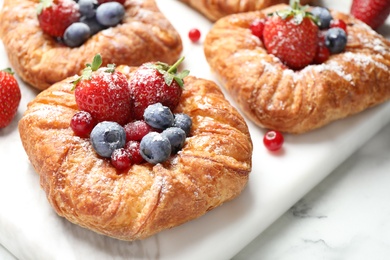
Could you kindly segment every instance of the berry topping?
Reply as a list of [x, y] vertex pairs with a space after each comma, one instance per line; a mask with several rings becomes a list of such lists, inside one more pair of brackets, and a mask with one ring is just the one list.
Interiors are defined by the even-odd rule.
[[150, 132], [141, 140], [140, 145], [140, 153], [143, 158], [148, 162], [154, 164], [160, 163], [166, 161], [169, 157], [171, 153], [171, 145], [169, 140], [167, 137], [163, 136], [159, 133], [155, 132]]
[[132, 161], [130, 153], [124, 148], [121, 148], [114, 150], [111, 155], [111, 162], [114, 167], [119, 170], [123, 170], [127, 169], [132, 165]]
[[282, 134], [280, 132], [276, 131], [268, 131], [265, 135], [263, 139], [263, 142], [266, 148], [271, 151], [276, 151], [281, 149], [284, 142], [284, 138]]
[[265, 24], [265, 20], [263, 19], [257, 19], [250, 25], [250, 29], [253, 35], [257, 36], [258, 37], [262, 40], [263, 38], [263, 33]]
[[137, 121], [133, 121], [125, 125], [124, 128], [126, 132], [126, 140], [130, 141], [131, 140], [135, 141], [139, 141], [147, 134], [152, 130], [151, 126], [148, 125], [145, 121], [141, 120], [135, 120]]
[[122, 4], [123, 5], [124, 4], [126, 0], [99, 0], [97, 1], [99, 5], [100, 4], [101, 4], [109, 2], [117, 2]]
[[95, 16], [91, 18], [83, 17], [80, 20], [80, 22], [85, 23], [90, 29], [90, 34], [93, 35], [102, 30], [106, 28], [106, 27], [102, 25], [97, 21]]
[[335, 20], [332, 20], [330, 24], [330, 28], [339, 28], [343, 29], [346, 33], [348, 33], [347, 30], [347, 25], [343, 20], [337, 19], [333, 19]]
[[326, 32], [325, 39], [325, 44], [329, 50], [332, 54], [336, 54], [342, 52], [345, 48], [347, 41], [347, 36], [344, 30], [340, 28], [334, 27], [336, 28], [331, 28]]
[[298, 70], [310, 64], [313, 60], [317, 51], [318, 39], [317, 33], [318, 35], [319, 28], [313, 20], [316, 20], [311, 13], [305, 11], [305, 9], [299, 5], [299, 0], [291, 1], [291, 8], [277, 12], [267, 19], [264, 26], [263, 37], [264, 44], [268, 52], [276, 56], [286, 65], [293, 69]]
[[65, 30], [64, 37], [64, 42], [67, 46], [72, 47], [77, 47], [81, 45], [90, 37], [91, 33], [90, 27], [86, 24], [81, 22], [77, 22], [72, 24]]
[[188, 135], [189, 137], [192, 124], [192, 120], [188, 115], [183, 113], [179, 113], [174, 115], [174, 121], [173, 126], [181, 128], [186, 134], [187, 137]]
[[67, 27], [73, 23], [79, 21], [80, 15], [78, 6], [75, 1], [69, 0], [40, 0], [37, 10], [38, 19], [40, 26], [44, 32], [54, 37], [62, 37]]
[[173, 125], [174, 121], [174, 116], [171, 111], [167, 106], [164, 106], [160, 103], [155, 103], [157, 104], [149, 105], [145, 110], [144, 115], [144, 119], [146, 123], [154, 128], [159, 129], [165, 129]]
[[328, 29], [330, 26], [330, 24], [333, 19], [333, 18], [330, 12], [327, 8], [316, 6], [318, 7], [314, 7], [310, 12], [313, 13], [311, 14], [318, 18], [318, 25], [320, 29]]
[[74, 115], [71, 120], [70, 125], [72, 129], [75, 134], [76, 135], [80, 137], [88, 137], [96, 124], [96, 123], [91, 114], [85, 111], [80, 111], [75, 114]]
[[201, 33], [198, 29], [194, 28], [195, 29], [191, 29], [188, 34], [189, 39], [193, 42], [195, 42], [199, 41], [200, 37], [201, 37]]
[[99, 54], [94, 57], [92, 64], [87, 64], [86, 68], [83, 71], [82, 76], [75, 81], [75, 94], [76, 102], [80, 110], [88, 111], [98, 122], [105, 121], [113, 121], [123, 125], [130, 121], [131, 117], [131, 102], [130, 91], [127, 79], [122, 73], [115, 71], [115, 65], [110, 65], [100, 68], [103, 60]]
[[105, 26], [114, 26], [116, 25], [123, 19], [125, 12], [123, 5], [117, 2], [108, 2], [106, 3], [100, 4], [96, 10], [96, 18], [99, 23]]
[[179, 73], [177, 71], [178, 67], [185, 58], [180, 58], [174, 65], [170, 66], [167, 64], [159, 62], [155, 63], [147, 63], [142, 65], [134, 72], [129, 80], [131, 94], [133, 118], [136, 119], [143, 119], [143, 115], [146, 108], [150, 105], [160, 102], [162, 105], [167, 106], [173, 111], [179, 103], [182, 92], [182, 88], [184, 83], [183, 79], [190, 73], [187, 69]]
[[186, 135], [184, 131], [180, 128], [176, 127], [169, 127], [162, 132], [161, 135], [165, 137], [170, 141], [171, 147], [171, 153], [174, 154], [181, 150], [184, 145], [186, 139]]
[[326, 31], [320, 31], [319, 33], [319, 37], [316, 55], [313, 61], [314, 64], [320, 64], [324, 62], [328, 59], [330, 55], [330, 51], [329, 50], [325, 44], [325, 37]]
[[131, 156], [133, 165], [134, 164], [141, 164], [144, 160], [141, 154], [140, 153], [140, 142], [136, 141], [130, 141], [126, 143], [125, 148]]
[[87, 18], [91, 18], [95, 16], [95, 11], [94, 0], [79, 0], [78, 2], [80, 14], [85, 17]]
[[93, 129], [90, 135], [90, 139], [93, 147], [97, 154], [103, 157], [110, 158], [114, 150], [124, 147], [126, 142], [126, 134], [124, 128], [115, 122], [104, 121], [97, 124]]
[[10, 124], [15, 116], [21, 99], [21, 92], [17, 81], [13, 75], [14, 74], [10, 68], [4, 70], [0, 70], [0, 128], [4, 128]]
[[371, 28], [376, 29], [382, 25], [383, 25], [390, 13], [390, 0], [353, 0], [352, 3], [350, 12], [353, 16], [369, 25]]

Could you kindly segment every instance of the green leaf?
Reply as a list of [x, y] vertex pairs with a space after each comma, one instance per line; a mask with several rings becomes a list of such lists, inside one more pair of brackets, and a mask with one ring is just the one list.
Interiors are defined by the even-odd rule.
[[44, 9], [52, 6], [53, 2], [53, 0], [40, 0], [40, 2], [36, 9], [37, 15], [40, 15]]
[[12, 75], [14, 75], [14, 73], [12, 69], [10, 68], [6, 68], [2, 70], [0, 70], [6, 73], [8, 73]]
[[102, 58], [100, 54], [96, 54], [93, 59], [91, 66], [92, 71], [95, 71], [99, 69], [102, 64], [103, 63]]

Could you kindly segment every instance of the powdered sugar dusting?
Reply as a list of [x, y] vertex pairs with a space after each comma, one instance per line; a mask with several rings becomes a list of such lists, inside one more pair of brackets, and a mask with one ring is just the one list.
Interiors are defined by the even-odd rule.
[[344, 69], [338, 62], [334, 61], [330, 61], [330, 62], [317, 65], [312, 67], [316, 72], [320, 73], [321, 71], [325, 71], [327, 70], [335, 72], [338, 75], [345, 80], [349, 82], [353, 85], [354, 85], [353, 78], [351, 74], [349, 74], [345, 73]]

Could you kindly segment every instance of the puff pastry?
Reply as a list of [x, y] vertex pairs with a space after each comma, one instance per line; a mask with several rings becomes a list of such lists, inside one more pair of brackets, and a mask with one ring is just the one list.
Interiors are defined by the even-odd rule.
[[228, 16], [219, 20], [210, 31], [205, 40], [204, 47], [205, 55], [212, 69], [245, 114], [259, 126], [290, 133], [303, 133], [323, 126], [331, 122], [360, 112], [370, 107], [390, 99], [390, 43], [383, 37], [358, 20], [348, 15], [333, 10], [332, 14], [335, 19], [343, 19], [348, 25], [348, 41], [345, 51], [339, 54], [332, 55], [325, 63], [317, 65], [310, 65], [299, 71], [294, 71], [285, 67], [277, 57], [268, 54], [259, 38], [252, 35], [249, 26], [255, 19], [264, 18], [270, 12], [280, 9], [285, 9], [287, 5], [278, 5], [262, 11], [245, 13]]
[[[212, 21], [216, 21], [222, 17], [232, 14], [245, 12], [252, 11], [261, 10], [267, 7], [283, 3], [288, 3], [290, 0], [179, 0], [182, 2], [187, 4], [195, 9]], [[303, 5], [312, 2], [312, 0], [302, 0], [299, 2]]]
[[182, 43], [179, 35], [169, 22], [159, 10], [154, 0], [126, 0], [125, 5], [126, 13], [121, 25], [101, 31], [92, 37], [79, 48], [69, 48], [59, 43], [52, 37], [43, 33], [38, 23], [36, 12], [36, 7], [39, 1], [31, 0], [5, 0], [0, 15], [0, 37], [4, 44], [10, 63], [17, 74], [25, 81], [38, 89], [42, 90], [67, 77], [77, 74], [84, 68], [86, 63], [93, 59], [95, 53], [100, 53], [106, 58], [105, 63], [123, 64], [137, 66], [147, 61], [159, 60], [171, 64], [179, 58], [182, 50]]
[[[40, 175], [41, 185], [56, 213], [74, 223], [102, 234], [123, 240], [141, 239], [201, 216], [210, 210], [239, 195], [247, 183], [251, 167], [252, 143], [246, 123], [236, 109], [231, 106], [215, 83], [188, 75], [185, 79], [185, 89], [176, 112], [183, 112], [191, 116], [193, 123], [190, 136], [182, 150], [166, 162], [154, 165], [147, 163], [132, 166], [128, 171], [119, 175], [109, 161], [100, 157], [94, 152], [88, 138], [84, 139], [75, 136], [69, 126], [70, 119], [77, 110], [71, 82], [75, 77], [68, 78], [41, 92], [30, 104], [19, 124], [19, 129], [22, 142], [28, 156], [36, 171]], [[122, 66], [117, 68], [128, 76], [132, 73], [130, 67]]]

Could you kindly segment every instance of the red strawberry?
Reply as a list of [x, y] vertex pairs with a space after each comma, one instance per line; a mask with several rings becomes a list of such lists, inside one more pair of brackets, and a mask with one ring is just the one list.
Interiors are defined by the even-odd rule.
[[21, 99], [21, 92], [18, 83], [14, 77], [11, 69], [0, 70], [0, 128], [4, 128], [10, 124], [16, 113]]
[[78, 6], [76, 2], [71, 0], [40, 0], [37, 11], [38, 16], [38, 20], [42, 30], [46, 33], [54, 37], [62, 37], [67, 27], [73, 23], [79, 21], [80, 17], [80, 14]]
[[351, 14], [355, 17], [359, 19], [367, 24], [374, 29], [376, 29], [384, 23], [390, 13], [390, 0], [353, 0], [351, 7]]
[[123, 125], [130, 121], [131, 117], [131, 100], [130, 91], [127, 79], [122, 73], [115, 71], [115, 65], [110, 65], [100, 68], [103, 60], [99, 54], [95, 56], [92, 64], [88, 64], [80, 78], [74, 82], [75, 86], [75, 94], [76, 102], [80, 110], [88, 111], [97, 122], [106, 121], [113, 121]]
[[291, 8], [275, 13], [265, 22], [263, 33], [263, 40], [268, 53], [272, 54], [279, 58], [282, 62], [291, 68], [296, 70], [301, 69], [311, 63], [315, 57], [318, 43], [318, 27], [315, 23], [311, 14], [307, 12], [299, 5], [299, 1], [292, 1], [292, 5]]
[[168, 107], [173, 111], [178, 104], [182, 93], [183, 82], [183, 78], [189, 74], [189, 71], [185, 70], [177, 74], [177, 68], [184, 58], [180, 58], [174, 65], [170, 66], [167, 64], [159, 62], [155, 63], [146, 63], [140, 66], [132, 75], [129, 81], [131, 91], [133, 119], [143, 119], [143, 115], [144, 111], [148, 106], [159, 102]]

